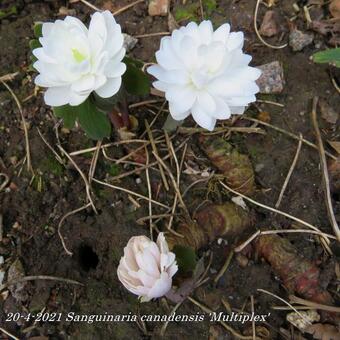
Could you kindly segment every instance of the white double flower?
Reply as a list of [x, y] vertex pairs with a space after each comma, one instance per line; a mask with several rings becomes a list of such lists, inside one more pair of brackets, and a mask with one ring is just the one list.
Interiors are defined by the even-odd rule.
[[35, 85], [48, 88], [45, 93], [45, 103], [52, 106], [61, 106], [67, 104], [76, 106], [84, 102], [94, 90], [101, 98], [108, 98], [117, 93], [121, 85], [122, 76], [126, 69], [126, 65], [122, 61], [125, 55], [123, 44], [124, 39], [119, 25], [108, 10], [101, 13], [97, 12], [93, 15], [88, 29], [79, 19], [69, 16], [62, 20], [58, 20], [53, 23], [44, 23], [42, 27], [42, 36], [39, 40], [42, 46], [32, 51], [37, 60], [33, 66], [40, 73], [35, 79]]
[[148, 301], [154, 298], [158, 298], [166, 294], [171, 288], [173, 275], [177, 272], [178, 268], [175, 257], [175, 254], [169, 251], [168, 246], [163, 233], [160, 233], [155, 243], [145, 236], [136, 236], [131, 238], [124, 250], [124, 256], [121, 258], [117, 272], [119, 279], [126, 288], [131, 292], [139, 296], [144, 301]]
[[158, 79], [153, 84], [156, 89], [165, 92], [165, 96], [169, 103], [170, 113], [175, 120], [182, 120], [191, 114], [198, 125], [209, 130], [213, 130], [217, 119], [227, 119], [233, 114], [243, 114], [246, 105], [256, 100], [255, 94], [260, 90], [254, 81], [260, 76], [261, 71], [248, 65], [252, 57], [242, 52], [244, 37], [242, 32], [230, 32], [230, 24], [224, 24], [214, 31], [211, 21], [204, 21], [199, 25], [193, 22], [186, 26], [174, 31], [171, 36], [162, 38], [160, 50], [155, 53], [158, 64], [148, 68], [148, 72]]

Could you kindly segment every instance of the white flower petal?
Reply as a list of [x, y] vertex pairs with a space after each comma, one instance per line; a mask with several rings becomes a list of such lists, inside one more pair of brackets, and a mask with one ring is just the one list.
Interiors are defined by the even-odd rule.
[[[134, 272], [132, 276], [140, 280], [141, 284], [146, 287], [151, 288], [153, 285], [155, 281], [155, 279], [154, 277], [149, 275], [145, 272], [142, 270], [138, 270], [138, 272]], [[132, 273], [130, 272], [129, 274], [131, 275]]]
[[217, 119], [226, 119], [230, 118], [231, 114], [231, 111], [229, 107], [225, 102], [224, 100], [218, 97], [215, 97], [215, 102], [216, 104], [214, 112], [208, 114]]
[[87, 75], [77, 80], [79, 81], [74, 82], [71, 87], [71, 90], [76, 92], [80, 94], [85, 92], [87, 93], [91, 92], [95, 84], [95, 77], [92, 75]]
[[207, 92], [202, 91], [198, 94], [197, 99], [198, 104], [202, 109], [203, 111], [208, 113], [209, 114], [210, 114], [216, 111], [216, 104], [214, 98]]
[[216, 119], [210, 116], [203, 111], [202, 110], [197, 103], [196, 103], [192, 110], [192, 114], [194, 119], [198, 125], [210, 131], [212, 131], [214, 128], [216, 123]]
[[221, 25], [213, 34], [213, 40], [216, 41], [223, 42], [221, 43], [225, 44], [228, 38], [230, 31], [230, 25], [228, 23]]
[[36, 58], [42, 62], [54, 64], [58, 63], [57, 62], [57, 60], [53, 58], [46, 54], [43, 48], [41, 47], [33, 50], [32, 53]]
[[182, 86], [178, 85], [180, 86], [175, 86], [169, 87], [167, 92], [166, 93], [166, 99], [171, 102], [171, 101], [176, 102], [177, 108], [181, 107], [183, 112], [189, 109], [193, 104], [196, 98], [196, 94], [190, 87], [184, 86]]
[[98, 12], [97, 12], [92, 15], [89, 27], [89, 32], [88, 34], [91, 45], [92, 53], [95, 54], [101, 51], [106, 41], [107, 37], [107, 32], [105, 19], [102, 13]]
[[[88, 31], [85, 25], [77, 18], [70, 16], [66, 16], [64, 20], [65, 23], [72, 27], [72, 28], [77, 29], [83, 33], [87, 35]], [[43, 35], [45, 35], [44, 33], [43, 31]]]
[[256, 101], [256, 99], [255, 95], [249, 95], [251, 96], [238, 97], [234, 97], [227, 99], [228, 105], [233, 106], [241, 106], [248, 105], [248, 104]]
[[125, 72], [126, 70], [126, 64], [119, 62], [117, 65], [116, 61], [112, 60], [111, 60], [106, 64], [104, 74], [111, 78], [121, 77]]
[[122, 79], [120, 78], [109, 78], [105, 84], [99, 88], [94, 91], [102, 98], [107, 98], [111, 97], [116, 94], [119, 90], [122, 82]]
[[90, 92], [84, 93], [79, 93], [71, 91], [70, 93], [69, 104], [72, 106], [77, 106], [81, 104], [87, 99], [90, 94]]
[[169, 251], [168, 245], [164, 236], [164, 232], [163, 234], [162, 232], [158, 234], [157, 241], [157, 245], [160, 251], [160, 253], [168, 253]]
[[158, 298], [165, 295], [167, 293], [168, 293], [171, 288], [172, 282], [172, 280], [166, 272], [162, 272], [160, 277], [155, 283], [148, 293], [148, 298], [152, 299], [154, 298]]
[[173, 84], [181, 84], [183, 85], [188, 83], [189, 82], [189, 78], [186, 72], [185, 72], [178, 70], [174, 70], [168, 71], [161, 67], [157, 65], [153, 65], [153, 66], [148, 67], [147, 72], [155, 77], [159, 80], [166, 83]]
[[44, 99], [47, 105], [54, 106], [60, 106], [68, 104], [68, 103], [70, 99], [70, 88], [65, 86], [66, 87], [52, 87], [48, 88], [44, 95]]
[[181, 63], [180, 59], [176, 54], [172, 47], [171, 41], [169, 37], [163, 37], [161, 40], [161, 48], [160, 50], [156, 52], [155, 56], [157, 61], [159, 65], [169, 70], [179, 69], [183, 68], [183, 64]]
[[50, 34], [54, 26], [53, 23], [47, 22], [45, 23], [43, 23], [42, 28], [42, 35], [46, 37]]
[[160, 272], [158, 268], [157, 262], [150, 252], [146, 250], [142, 251], [144, 252], [138, 252], [136, 255], [136, 261], [139, 267], [149, 275], [154, 276], [152, 277], [156, 278], [159, 276]]
[[243, 47], [244, 40], [244, 36], [243, 32], [233, 32], [229, 34], [229, 37], [227, 41], [227, 47], [229, 51], [241, 48]]
[[154, 88], [158, 89], [160, 91], [164, 92], [168, 89], [169, 85], [169, 84], [159, 81], [157, 81], [153, 82], [153, 84]]
[[202, 21], [198, 27], [200, 34], [201, 38], [201, 42], [205, 44], [209, 44], [212, 38], [213, 32], [213, 27], [211, 21], [207, 20], [203, 21]]
[[244, 113], [246, 106], [231, 106], [230, 108], [229, 106], [231, 113], [232, 114], [236, 114], [240, 115]]

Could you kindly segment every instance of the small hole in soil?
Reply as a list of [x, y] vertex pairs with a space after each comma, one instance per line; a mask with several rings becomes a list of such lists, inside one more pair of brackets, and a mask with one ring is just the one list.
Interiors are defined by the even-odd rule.
[[86, 244], [84, 244], [79, 247], [79, 251], [78, 255], [79, 257], [79, 264], [81, 268], [85, 271], [89, 271], [91, 269], [96, 269], [97, 266], [99, 262], [99, 259], [97, 255], [93, 250], [92, 247]]

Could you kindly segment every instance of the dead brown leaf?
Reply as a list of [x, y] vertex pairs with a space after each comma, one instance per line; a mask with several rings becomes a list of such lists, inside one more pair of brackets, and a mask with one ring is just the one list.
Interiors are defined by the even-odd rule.
[[325, 324], [317, 323], [319, 324], [314, 324], [310, 326], [306, 329], [306, 332], [313, 335], [314, 339], [327, 340], [340, 340], [340, 333], [338, 329], [334, 326], [329, 324]]
[[329, 5], [329, 10], [331, 14], [334, 18], [340, 18], [340, 0], [333, 0]]
[[315, 31], [323, 35], [326, 35], [330, 33], [335, 35], [340, 32], [340, 20], [332, 22], [324, 20], [321, 21], [312, 21], [311, 25], [310, 23], [310, 28]]
[[262, 111], [258, 113], [257, 118], [258, 119], [261, 121], [268, 123], [271, 121], [271, 116], [269, 112], [265, 111]]

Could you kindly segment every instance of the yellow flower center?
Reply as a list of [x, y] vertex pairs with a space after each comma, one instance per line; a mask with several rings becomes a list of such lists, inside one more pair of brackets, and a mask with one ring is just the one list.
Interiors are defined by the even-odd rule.
[[80, 51], [75, 48], [73, 48], [72, 51], [73, 56], [76, 61], [77, 62], [79, 63], [85, 60], [86, 58], [87, 57], [80, 52]]

